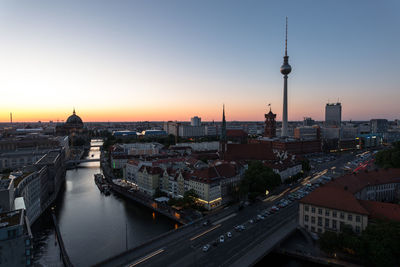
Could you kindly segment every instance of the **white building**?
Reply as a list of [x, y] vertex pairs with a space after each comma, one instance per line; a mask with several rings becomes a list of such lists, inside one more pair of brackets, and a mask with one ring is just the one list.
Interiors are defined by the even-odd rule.
[[191, 120], [191, 126], [195, 126], [196, 127], [201, 126], [201, 118], [196, 116], [194, 117], [192, 117]]
[[180, 125], [178, 131], [179, 129], [179, 136], [182, 137], [198, 137], [205, 136], [205, 127], [203, 126], [196, 126], [184, 125]]
[[177, 147], [189, 147], [194, 151], [211, 151], [218, 150], [219, 146], [219, 142], [217, 141], [213, 141], [215, 142], [206, 142], [188, 143], [178, 143], [174, 146]]
[[217, 136], [218, 134], [218, 130], [216, 125], [209, 125], [205, 126], [205, 135], [208, 136]]

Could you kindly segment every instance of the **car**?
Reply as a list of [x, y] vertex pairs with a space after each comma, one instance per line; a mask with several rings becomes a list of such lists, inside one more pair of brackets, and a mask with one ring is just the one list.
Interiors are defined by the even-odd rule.
[[232, 233], [231, 232], [227, 232], [227, 237], [230, 238], [232, 237]]
[[203, 246], [202, 250], [204, 251], [202, 252], [207, 252], [209, 250], [210, 246], [209, 244], [205, 244], [207, 245]]
[[210, 221], [208, 220], [204, 222], [203, 225], [204, 226], [206, 226], [210, 224]]
[[258, 216], [257, 214], [257, 218], [263, 220], [266, 218], [264, 217], [263, 216], [259, 214]]
[[222, 243], [224, 242], [224, 235], [221, 235], [219, 239], [219, 242]]
[[254, 223], [254, 221], [255, 220], [251, 219], [250, 218], [249, 223]]
[[278, 210], [279, 212], [279, 207], [275, 206], [274, 205], [271, 209], [271, 211], [277, 212]]

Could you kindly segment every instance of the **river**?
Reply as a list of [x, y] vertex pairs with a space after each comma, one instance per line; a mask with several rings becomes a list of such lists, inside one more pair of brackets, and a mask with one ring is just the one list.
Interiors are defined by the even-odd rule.
[[[131, 248], [176, 227], [175, 222], [165, 217], [155, 214], [150, 210], [113, 194], [106, 196], [100, 192], [94, 182], [94, 174], [101, 172], [99, 161], [80, 164], [79, 168], [67, 171], [65, 186], [59, 194], [55, 203], [55, 210], [63, 240], [71, 262], [76, 266], [89, 266], [126, 250], [126, 245]], [[34, 261], [36, 266], [62, 266], [58, 248], [56, 244], [53, 226], [49, 214], [45, 212], [32, 227], [34, 235], [35, 246]], [[100, 152], [98, 147], [91, 147], [87, 158], [99, 158]], [[102, 143], [92, 139], [92, 145], [97, 145]]]

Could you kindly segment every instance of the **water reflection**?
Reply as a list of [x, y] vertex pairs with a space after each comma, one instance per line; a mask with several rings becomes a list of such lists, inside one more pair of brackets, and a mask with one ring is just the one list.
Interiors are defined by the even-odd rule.
[[[67, 171], [65, 189], [61, 192], [55, 204], [56, 208], [56, 213], [65, 245], [71, 260], [75, 266], [88, 266], [114, 255], [122, 252], [126, 249], [127, 239], [129, 249], [153, 237], [177, 227], [174, 222], [162, 216], [157, 216], [150, 210], [115, 195], [106, 196], [100, 192], [94, 182], [94, 174], [100, 172], [99, 162], [88, 162], [81, 164], [79, 168]], [[37, 265], [48, 266], [61, 266], [58, 253], [58, 246], [54, 246], [55, 241], [51, 223], [45, 214], [34, 226], [34, 235], [39, 244], [35, 252], [35, 261]], [[89, 151], [88, 158], [98, 158], [100, 154], [99, 148], [93, 148]]]

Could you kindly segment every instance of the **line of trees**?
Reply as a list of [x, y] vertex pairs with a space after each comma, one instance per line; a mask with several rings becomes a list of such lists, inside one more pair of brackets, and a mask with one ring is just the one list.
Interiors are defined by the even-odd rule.
[[345, 226], [341, 233], [327, 231], [323, 233], [319, 241], [321, 249], [330, 254], [339, 252], [349, 254], [359, 259], [366, 266], [400, 266], [400, 223], [393, 221], [377, 221], [369, 224], [364, 232], [360, 235], [355, 234], [352, 230], [351, 226]]
[[395, 142], [392, 148], [385, 150], [379, 151], [376, 155], [375, 160], [376, 158], [376, 164], [384, 168], [400, 168], [400, 142]]

